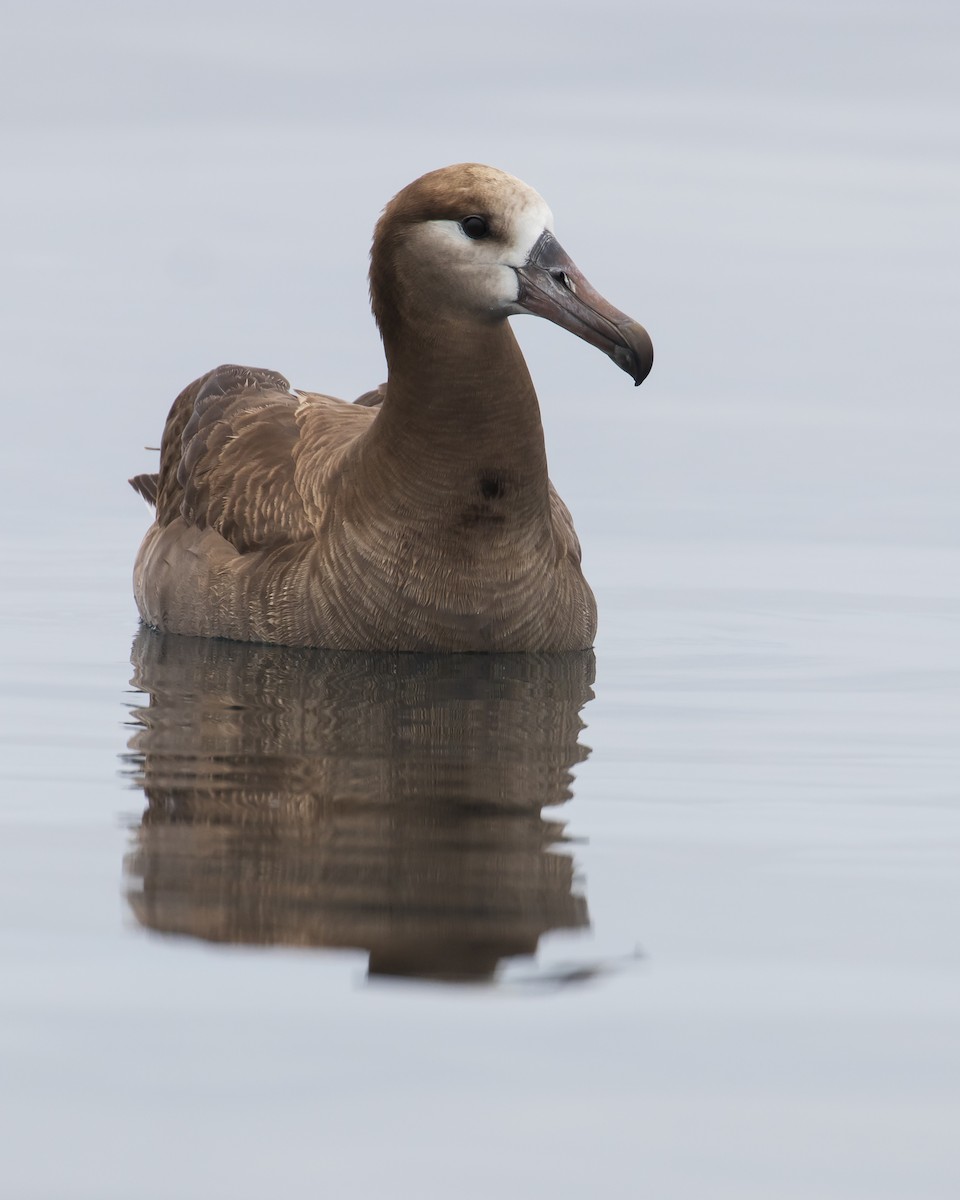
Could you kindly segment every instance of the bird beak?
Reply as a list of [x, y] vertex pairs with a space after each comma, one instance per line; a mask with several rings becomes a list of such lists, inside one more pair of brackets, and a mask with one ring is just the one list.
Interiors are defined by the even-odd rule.
[[615, 308], [594, 290], [551, 233], [544, 230], [523, 267], [515, 268], [519, 279], [518, 306], [527, 312], [544, 317], [604, 352], [639, 385], [650, 372], [653, 362], [653, 346], [649, 336], [643, 327]]

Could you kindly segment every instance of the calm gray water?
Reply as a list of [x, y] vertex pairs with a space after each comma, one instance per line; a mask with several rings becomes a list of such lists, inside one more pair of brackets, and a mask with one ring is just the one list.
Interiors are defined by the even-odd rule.
[[[940, 2], [608, 5], [491, 2], [481, 10], [375, 6], [346, 12], [299, 3], [120, 6], [8, 5], [0, 96], [4, 254], [0, 741], [0, 1194], [19, 1200], [155, 1198], [595, 1196], [749, 1200], [952, 1200], [960, 1191], [960, 575], [956, 334], [960, 305], [960, 17]], [[221, 360], [276, 367], [297, 385], [354, 397], [384, 377], [364, 284], [370, 230], [385, 199], [422, 171], [466, 158], [492, 162], [528, 179], [553, 205], [560, 239], [597, 287], [651, 329], [659, 360], [640, 392], [593, 349], [534, 319], [515, 323], [540, 391], [554, 480], [575, 514], [602, 620], [595, 654], [520, 658], [343, 656], [165, 638], [138, 629], [128, 574], [148, 517], [125, 478], [152, 465], [165, 411], [181, 385]]]

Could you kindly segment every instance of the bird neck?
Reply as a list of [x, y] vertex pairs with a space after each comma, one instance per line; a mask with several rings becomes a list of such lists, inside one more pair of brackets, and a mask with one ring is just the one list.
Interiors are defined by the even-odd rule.
[[444, 496], [454, 498], [467, 491], [498, 499], [509, 490], [512, 511], [546, 512], [549, 506], [546, 455], [538, 400], [524, 358], [506, 319], [488, 323], [442, 320], [415, 332], [405, 328], [384, 339], [389, 374], [386, 395], [371, 432], [379, 467], [401, 481], [406, 492], [421, 490], [441, 502]]

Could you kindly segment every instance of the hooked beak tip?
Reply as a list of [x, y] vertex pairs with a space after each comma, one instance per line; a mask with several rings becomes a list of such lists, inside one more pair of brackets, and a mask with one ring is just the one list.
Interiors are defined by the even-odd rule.
[[654, 355], [652, 340], [644, 327], [632, 321], [618, 326], [618, 330], [623, 340], [621, 345], [616, 347], [612, 356], [620, 367], [633, 378], [635, 386], [640, 386], [650, 373], [653, 365]]
[[525, 264], [515, 269], [519, 280], [517, 302], [520, 309], [543, 317], [566, 329], [604, 352], [639, 386], [650, 373], [653, 363], [652, 341], [643, 326], [615, 308], [591, 286], [551, 233], [544, 230]]

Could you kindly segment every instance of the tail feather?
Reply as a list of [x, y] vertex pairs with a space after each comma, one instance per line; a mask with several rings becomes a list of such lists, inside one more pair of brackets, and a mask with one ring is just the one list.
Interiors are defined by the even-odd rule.
[[159, 479], [159, 474], [139, 474], [129, 480], [130, 486], [150, 505], [156, 508], [158, 495]]

